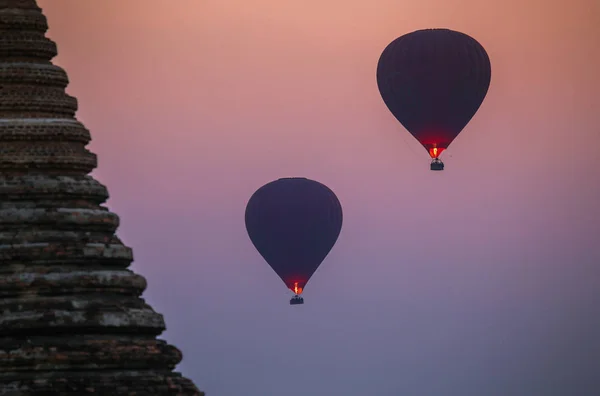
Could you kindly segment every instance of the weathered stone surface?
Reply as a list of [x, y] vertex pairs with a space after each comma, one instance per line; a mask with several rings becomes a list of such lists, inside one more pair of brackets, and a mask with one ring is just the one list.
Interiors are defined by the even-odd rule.
[[147, 396], [154, 396], [158, 395], [171, 396], [193, 395], [202, 396], [192, 382], [179, 374], [164, 370], [116, 370], [62, 371], [55, 370], [46, 372], [32, 372], [25, 375], [20, 372], [0, 373], [0, 383], [7, 384], [0, 388], [0, 396], [33, 395], [58, 395]]
[[57, 55], [57, 48], [55, 43], [49, 39], [35, 32], [19, 31], [14, 32], [6, 29], [0, 36], [0, 61], [11, 60], [19, 60], [28, 61], [35, 60], [43, 62], [50, 62], [50, 59]]
[[0, 0], [0, 9], [19, 9], [25, 12], [29, 10], [37, 10], [39, 13], [41, 10], [37, 4], [36, 0]]
[[81, 176], [77, 177], [26, 175], [22, 176], [4, 177], [0, 175], [0, 200], [0, 210], [7, 209], [60, 208], [68, 207], [75, 209], [95, 209], [108, 199], [108, 192], [104, 186], [88, 176]]
[[155, 337], [165, 330], [164, 317], [155, 311], [140, 297], [147, 285], [144, 278], [127, 269], [133, 260], [133, 252], [115, 235], [120, 217], [101, 205], [109, 198], [107, 188], [87, 174], [97, 166], [97, 157], [85, 148], [91, 139], [89, 131], [75, 117], [78, 101], [64, 92], [69, 81], [66, 71], [50, 62], [56, 54], [56, 45], [45, 36], [47, 21], [34, 0], [0, 0], [0, 396], [13, 395], [203, 395], [191, 381], [172, 371], [182, 358], [180, 350]]
[[[6, 267], [12, 263], [21, 263], [33, 265], [46, 264], [68, 265], [71, 264], [81, 264], [89, 266], [95, 264], [101, 264], [112, 267], [128, 267], [133, 260], [133, 254], [131, 249], [121, 244], [109, 243], [111, 244], [87, 243], [51, 243], [47, 242], [29, 243], [14, 243], [0, 245], [0, 260], [4, 262]], [[2, 273], [2, 267], [0, 267], [0, 273]]]
[[41, 371], [78, 369], [172, 369], [182, 360], [182, 354], [178, 349], [161, 340], [149, 338], [122, 336], [89, 335], [71, 337], [67, 342], [61, 337], [51, 336], [47, 337], [13, 338], [7, 338], [0, 339], [0, 371]]
[[67, 294], [58, 296], [38, 295], [25, 294], [10, 298], [3, 298], [0, 302], [0, 335], [43, 334], [62, 332], [66, 334], [81, 333], [98, 333], [103, 334], [124, 333], [157, 335], [163, 332], [165, 328], [163, 317], [146, 304], [143, 299], [105, 292], [85, 294]]
[[90, 134], [83, 124], [74, 119], [54, 118], [0, 118], [0, 140], [5, 141], [19, 140], [22, 141], [39, 141], [43, 140], [80, 142], [86, 144], [91, 140]]
[[146, 282], [143, 277], [128, 270], [118, 269], [107, 269], [103, 267], [89, 268], [68, 266], [54, 267], [39, 267], [13, 268], [13, 272], [4, 271], [0, 272], [0, 297], [4, 298], [31, 295], [39, 296], [46, 295], [106, 292], [138, 296], [146, 289]]
[[97, 163], [96, 155], [83, 148], [83, 146], [78, 147], [68, 143], [58, 142], [42, 146], [41, 142], [5, 142], [0, 149], [0, 171], [6, 169], [19, 170], [23, 172], [38, 170], [36, 171], [53, 170], [58, 171], [63, 174], [84, 174], [88, 173], [96, 167]]
[[66, 72], [61, 68], [52, 64], [20, 63], [17, 62], [13, 63], [5, 63], [0, 66], [0, 83], [7, 82], [14, 84], [34, 84], [37, 86], [46, 86], [64, 88], [68, 85], [68, 78]]
[[38, 9], [34, 8], [27, 10], [22, 7], [16, 8], [0, 8], [0, 29], [7, 30], [28, 31], [26, 30], [41, 31], [45, 31], [47, 28], [47, 20], [44, 15], [40, 13]]
[[112, 232], [116, 230], [119, 224], [119, 219], [117, 215], [102, 207], [98, 207], [94, 209], [52, 208], [16, 209], [0, 209], [0, 227], [5, 229], [14, 228], [24, 228], [29, 225], [36, 226], [51, 226], [57, 229], [79, 229], [98, 230]]
[[0, 115], [8, 116], [12, 113], [29, 112], [35, 112], [41, 114], [47, 114], [53, 116], [74, 116], [78, 106], [76, 98], [66, 94], [63, 88], [43, 86], [34, 86], [23, 84], [19, 85], [8, 85], [0, 86]]

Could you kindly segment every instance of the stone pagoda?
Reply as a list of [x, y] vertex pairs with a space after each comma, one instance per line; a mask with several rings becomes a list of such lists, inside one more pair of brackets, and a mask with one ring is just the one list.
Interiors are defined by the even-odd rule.
[[131, 249], [123, 244], [115, 234], [120, 218], [101, 205], [108, 199], [107, 188], [88, 175], [98, 165], [96, 156], [84, 148], [90, 142], [90, 133], [75, 117], [78, 101], [64, 92], [69, 80], [64, 70], [50, 62], [57, 53], [56, 43], [45, 37], [47, 22], [35, 0], [0, 0], [0, 395], [181, 395], [203, 395], [190, 380], [173, 371], [182, 358], [180, 350], [157, 338], [165, 329], [164, 317], [157, 313], [140, 297], [146, 286], [145, 278], [127, 269], [133, 259]]

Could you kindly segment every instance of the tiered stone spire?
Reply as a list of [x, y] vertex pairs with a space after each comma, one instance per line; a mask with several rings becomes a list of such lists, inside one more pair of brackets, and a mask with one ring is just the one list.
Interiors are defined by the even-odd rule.
[[90, 141], [89, 131], [75, 119], [77, 100], [64, 92], [69, 80], [65, 71], [50, 62], [57, 53], [56, 44], [46, 37], [47, 21], [34, 0], [0, 0], [0, 395], [191, 395], [202, 395], [190, 380], [172, 371], [182, 358], [179, 350], [156, 337], [166, 329], [163, 317], [152, 309], [140, 296], [146, 287], [146, 279], [127, 269], [133, 259], [131, 250], [114, 234], [119, 224], [119, 217], [102, 206], [108, 197], [106, 188], [87, 174], [97, 166], [96, 156], [84, 148]]

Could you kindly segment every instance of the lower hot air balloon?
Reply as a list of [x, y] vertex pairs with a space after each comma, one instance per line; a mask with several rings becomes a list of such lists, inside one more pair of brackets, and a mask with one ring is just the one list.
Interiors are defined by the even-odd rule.
[[335, 194], [326, 186], [318, 182], [304, 178], [283, 178], [271, 182], [258, 189], [251, 197], [246, 207], [245, 221], [248, 234], [254, 246], [285, 284], [295, 295], [290, 301], [290, 305], [303, 304], [304, 300], [300, 296], [309, 280], [335, 244], [341, 231], [343, 217], [341, 205]]
[[430, 170], [444, 170], [444, 165], [439, 157], [469, 122], [481, 105], [487, 93], [491, 78], [491, 64], [485, 49], [473, 38], [463, 33], [447, 29], [425, 29], [406, 34], [392, 41], [384, 50], [380, 57], [377, 68], [377, 83], [383, 100], [391, 112], [406, 129], [425, 147], [432, 159]]

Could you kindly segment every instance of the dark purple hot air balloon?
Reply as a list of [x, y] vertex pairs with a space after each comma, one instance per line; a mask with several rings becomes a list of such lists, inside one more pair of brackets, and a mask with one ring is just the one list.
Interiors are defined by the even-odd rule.
[[245, 214], [245, 221], [248, 234], [255, 247], [286, 285], [295, 295], [290, 304], [302, 304], [303, 300], [300, 295], [311, 277], [336, 243], [341, 230], [343, 217], [341, 205], [334, 192], [321, 183], [304, 178], [283, 178], [264, 185], [253, 194], [248, 203]]
[[398, 120], [428, 151], [432, 159], [431, 170], [443, 170], [444, 166], [439, 157], [464, 128], [475, 114], [486, 96], [491, 81], [491, 67], [488, 55], [483, 47], [474, 39], [466, 34], [446, 29], [425, 29], [406, 34], [391, 42], [382, 53], [377, 66], [377, 82], [382, 98], [389, 109]]

